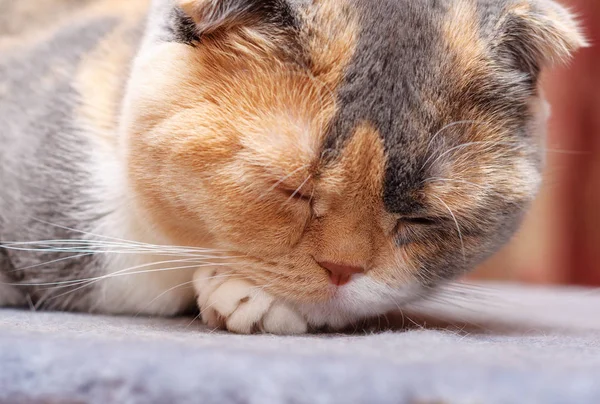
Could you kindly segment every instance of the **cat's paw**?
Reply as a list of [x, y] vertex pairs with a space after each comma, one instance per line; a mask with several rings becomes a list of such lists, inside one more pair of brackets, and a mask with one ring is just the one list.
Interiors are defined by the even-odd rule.
[[212, 328], [219, 328], [240, 334], [265, 333], [284, 335], [293, 335], [306, 333], [308, 329], [307, 321], [296, 311], [285, 303], [277, 302], [272, 296], [244, 280], [229, 278], [228, 274], [222, 274], [212, 269], [199, 269], [194, 276], [194, 286], [198, 297], [197, 301], [200, 309], [203, 322]]

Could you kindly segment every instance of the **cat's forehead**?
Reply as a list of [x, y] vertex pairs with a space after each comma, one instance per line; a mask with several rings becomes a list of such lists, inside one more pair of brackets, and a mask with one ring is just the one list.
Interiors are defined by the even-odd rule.
[[[534, 95], [534, 73], [547, 54], [563, 57], [576, 48], [577, 36], [562, 30], [565, 19], [552, 22], [549, 10], [529, 12], [538, 0], [310, 0], [232, 0], [236, 7], [223, 8], [212, 2], [181, 0], [183, 9], [189, 16], [179, 20], [183, 25], [177, 38], [194, 46], [181, 48], [204, 63], [184, 63], [184, 68], [198, 71], [183, 77], [202, 77], [195, 86], [186, 86], [195, 93], [184, 98], [211, 100], [205, 105], [218, 106], [215, 116], [229, 127], [221, 136], [239, 144], [246, 162], [263, 170], [269, 167], [275, 177], [290, 170], [302, 178], [318, 178], [329, 165], [341, 161], [352, 175], [358, 171], [348, 161], [362, 158], [361, 154], [347, 151], [357, 133], [375, 134], [383, 149], [379, 164], [365, 165], [365, 176], [378, 172], [381, 178], [372, 178], [365, 184], [380, 184], [386, 211], [398, 214], [420, 214], [419, 210], [431, 209], [423, 190], [431, 177], [445, 177], [458, 173], [465, 182], [477, 176], [489, 182], [503, 183], [515, 161], [508, 161], [498, 148], [480, 146], [481, 154], [462, 148], [458, 144], [504, 144], [521, 141], [520, 134], [529, 118], [529, 101]], [[562, 38], [563, 42], [553, 47], [550, 39]], [[297, 186], [295, 176], [285, 186]], [[498, 47], [498, 37], [506, 42]], [[370, 134], [368, 144], [375, 145]]]

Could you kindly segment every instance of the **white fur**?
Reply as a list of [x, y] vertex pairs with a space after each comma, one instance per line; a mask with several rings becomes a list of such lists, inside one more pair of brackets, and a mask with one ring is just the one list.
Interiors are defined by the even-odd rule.
[[275, 301], [273, 297], [259, 288], [246, 281], [237, 279], [229, 279], [226, 273], [221, 273], [208, 268], [198, 270], [194, 276], [194, 285], [198, 294], [198, 304], [200, 308], [203, 321], [211, 327], [215, 328], [224, 326], [230, 331], [249, 335], [256, 327], [267, 333], [289, 335], [307, 333], [308, 325], [306, 319], [290, 306], [282, 302]]
[[[190, 257], [142, 253], [116, 253], [104, 255], [105, 260], [102, 272], [91, 275], [97, 280], [93, 298], [94, 304], [91, 310], [105, 313], [161, 315], [167, 316], [174, 315], [193, 305], [194, 292], [191, 284], [194, 268], [184, 268], [169, 270], [167, 268], [189, 266], [185, 263], [161, 263], [162, 261], [182, 259]], [[97, 207], [100, 212], [109, 212], [98, 221], [91, 232], [102, 237], [89, 236], [90, 238], [100, 240], [145, 243], [153, 245], [170, 245], [169, 241], [149, 225], [142, 212], [135, 204], [126, 177], [125, 159], [117, 142], [107, 142], [111, 134], [99, 133], [96, 126], [80, 122], [81, 127], [87, 130], [95, 144], [92, 157], [92, 170], [93, 182], [99, 185], [90, 191], [89, 200], [103, 200], [105, 205]], [[89, 217], [91, 212], [83, 212]]]
[[415, 284], [402, 290], [395, 290], [367, 276], [357, 276], [347, 285], [339, 288], [334, 298], [327, 302], [316, 304], [292, 304], [276, 300], [272, 296], [248, 282], [231, 278], [226, 274], [208, 268], [198, 270], [194, 276], [194, 285], [198, 294], [198, 304], [201, 310], [203, 321], [213, 328], [224, 327], [231, 331], [244, 334], [250, 333], [256, 328], [268, 333], [289, 335], [306, 333], [309, 325], [315, 327], [327, 326], [337, 329], [344, 327], [364, 318], [384, 314], [415, 297], [420, 288]]
[[327, 325], [336, 328], [344, 327], [361, 319], [384, 314], [398, 308], [418, 295], [420, 288], [417, 282], [406, 286], [401, 289], [395, 289], [375, 280], [367, 275], [355, 275], [350, 283], [338, 289], [334, 298], [327, 302], [318, 304], [303, 304], [295, 306], [311, 325], [317, 327]]

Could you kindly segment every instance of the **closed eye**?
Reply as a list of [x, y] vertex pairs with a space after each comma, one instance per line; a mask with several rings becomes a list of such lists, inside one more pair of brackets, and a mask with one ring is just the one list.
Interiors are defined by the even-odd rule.
[[280, 187], [279, 190], [286, 195], [289, 199], [293, 199], [301, 201], [309, 202], [313, 199], [311, 194], [305, 194], [297, 189], [292, 189], [284, 188]]
[[429, 217], [406, 217], [399, 219], [399, 225], [403, 225], [424, 226], [432, 226], [437, 224], [440, 222], [440, 218]]
[[403, 217], [398, 220], [394, 232], [394, 236], [398, 245], [404, 245], [409, 244], [425, 237], [430, 233], [430, 230], [440, 224], [444, 220], [436, 217]]

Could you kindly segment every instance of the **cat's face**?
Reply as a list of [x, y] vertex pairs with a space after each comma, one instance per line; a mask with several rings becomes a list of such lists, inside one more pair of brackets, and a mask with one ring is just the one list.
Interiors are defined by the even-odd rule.
[[584, 42], [566, 11], [549, 0], [481, 0], [423, 1], [401, 0], [227, 1], [185, 0], [174, 16], [173, 40], [160, 44], [138, 61], [126, 113], [130, 178], [138, 200], [158, 229], [178, 244], [209, 245], [228, 251], [231, 271], [280, 297], [305, 304], [326, 305], [343, 297], [348, 311], [370, 311], [364, 305], [385, 306], [411, 288], [429, 286], [467, 271], [499, 248], [512, 235], [539, 185], [542, 154], [543, 103], [537, 91], [539, 70], [555, 59], [564, 59]]

